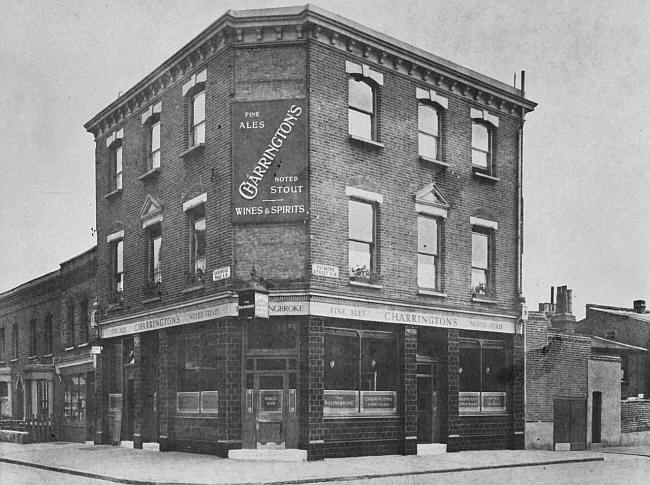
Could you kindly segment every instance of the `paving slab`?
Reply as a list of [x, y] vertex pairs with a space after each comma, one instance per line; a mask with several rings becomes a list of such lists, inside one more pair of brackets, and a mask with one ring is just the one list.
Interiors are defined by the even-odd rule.
[[474, 470], [542, 465], [603, 460], [603, 454], [589, 451], [575, 452], [562, 452], [523, 450], [466, 451], [424, 456], [404, 456], [398, 455], [340, 458], [309, 462], [273, 462], [237, 460], [230, 460], [209, 455], [175, 452], [163, 452], [64, 442], [22, 445], [0, 442], [0, 461], [123, 483], [148, 484], [294, 484], [443, 473]]

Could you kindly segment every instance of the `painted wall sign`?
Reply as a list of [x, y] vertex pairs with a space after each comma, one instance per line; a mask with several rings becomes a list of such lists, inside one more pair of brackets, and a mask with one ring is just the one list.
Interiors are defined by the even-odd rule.
[[229, 266], [225, 266], [227, 267], [218, 268], [213, 271], [213, 281], [218, 281], [230, 278], [231, 274], [231, 267]]
[[228, 302], [222, 302], [220, 303], [212, 303], [208, 305], [192, 309], [163, 312], [155, 316], [147, 316], [146, 318], [138, 320], [134, 319], [114, 324], [110, 324], [100, 327], [100, 338], [107, 338], [124, 335], [143, 332], [163, 328], [187, 324], [229, 316], [236, 314], [236, 303]]
[[335, 279], [339, 278], [339, 268], [336, 266], [321, 264], [312, 264], [312, 274], [316, 276], [321, 276], [329, 278], [333, 278]]
[[232, 220], [236, 224], [299, 221], [307, 220], [308, 214], [307, 145], [307, 105], [303, 99], [232, 103], [233, 209]]
[[515, 321], [503, 318], [469, 314], [423, 310], [414, 311], [400, 310], [395, 310], [384, 307], [376, 307], [357, 305], [349, 305], [312, 301], [309, 305], [309, 311], [311, 315], [358, 320], [367, 320], [380, 322], [461, 329], [466, 330], [475, 330], [502, 333], [515, 333]]

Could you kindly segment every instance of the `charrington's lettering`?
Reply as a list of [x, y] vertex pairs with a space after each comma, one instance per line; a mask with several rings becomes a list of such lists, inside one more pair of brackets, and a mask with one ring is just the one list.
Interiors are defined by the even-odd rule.
[[287, 111], [285, 117], [274, 134], [266, 148], [251, 173], [246, 175], [246, 180], [242, 181], [239, 186], [239, 193], [244, 199], [253, 200], [257, 196], [259, 183], [261, 182], [288, 136], [291, 132], [294, 126], [302, 112], [302, 107], [293, 104]]
[[421, 324], [426, 324], [436, 326], [458, 327], [458, 323], [457, 318], [453, 316], [444, 316], [444, 317], [433, 315], [429, 315], [414, 313], [410, 313], [389, 311], [384, 313], [386, 321], [391, 322]]

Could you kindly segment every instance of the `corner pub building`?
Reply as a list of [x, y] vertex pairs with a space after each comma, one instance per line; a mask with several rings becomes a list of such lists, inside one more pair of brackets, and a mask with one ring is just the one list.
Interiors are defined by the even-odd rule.
[[521, 179], [523, 118], [536, 105], [514, 88], [321, 9], [311, 6], [228, 12], [85, 125], [95, 138], [98, 241], [98, 332], [101, 348], [96, 371], [96, 443], [132, 442], [134, 446], [229, 455], [283, 450], [317, 459], [324, 457], [523, 447], [524, 408], [521, 272]]

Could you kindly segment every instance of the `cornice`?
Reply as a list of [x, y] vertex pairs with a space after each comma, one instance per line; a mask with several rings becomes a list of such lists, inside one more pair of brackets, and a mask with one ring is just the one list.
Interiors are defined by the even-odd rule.
[[349, 20], [313, 5], [307, 5], [302, 7], [292, 7], [237, 11], [231, 10], [218, 19], [156, 69], [85, 124], [85, 128], [97, 137], [111, 130], [157, 98], [164, 92], [201, 66], [210, 58], [228, 47], [249, 46], [263, 46], [311, 41], [327, 45], [357, 58], [362, 62], [375, 64], [413, 78], [433, 88], [464, 97], [484, 106], [517, 116], [533, 110], [537, 104], [524, 98], [520, 90]]

